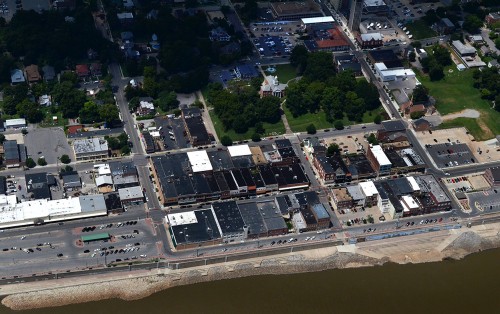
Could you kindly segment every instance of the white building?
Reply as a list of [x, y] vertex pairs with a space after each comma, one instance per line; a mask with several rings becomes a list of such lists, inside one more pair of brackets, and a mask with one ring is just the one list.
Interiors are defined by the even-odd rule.
[[418, 204], [412, 196], [408, 195], [403, 195], [400, 201], [400, 202], [403, 208], [403, 217], [404, 215], [408, 215], [412, 212], [414, 212], [418, 210], [419, 209], [419, 205]]
[[103, 195], [97, 194], [95, 195], [87, 195], [76, 198], [61, 199], [55, 200], [40, 199], [32, 201], [17, 203], [15, 195], [8, 196], [0, 195], [0, 228], [14, 227], [61, 221], [72, 219], [93, 217], [98, 216], [102, 216], [107, 214], [107, 210]]
[[385, 153], [380, 145], [374, 145], [369, 147], [368, 151], [367, 158], [370, 162], [373, 168], [380, 174], [382, 174], [389, 173], [391, 169], [392, 165]]
[[251, 151], [250, 150], [249, 145], [245, 144], [242, 145], [230, 146], [229, 145], [228, 149], [230, 156], [233, 157], [248, 156], [252, 155]]
[[198, 172], [202, 172], [209, 171], [213, 170], [210, 160], [206, 151], [204, 150], [197, 150], [199, 151], [195, 151], [187, 152], [187, 154], [192, 170], [194, 173]]
[[26, 121], [24, 118], [18, 118], [16, 119], [10, 119], [6, 120], [4, 125], [6, 129], [13, 128], [20, 128], [25, 127], [27, 126]]
[[384, 63], [375, 63], [375, 70], [377, 75], [383, 82], [392, 81], [402, 80], [410, 78], [415, 78], [416, 76], [412, 69], [388, 69]]
[[132, 186], [134, 187], [130, 187], [118, 189], [118, 192], [122, 205], [126, 205], [135, 204], [139, 203], [144, 202], [144, 195], [141, 187], [139, 186]]

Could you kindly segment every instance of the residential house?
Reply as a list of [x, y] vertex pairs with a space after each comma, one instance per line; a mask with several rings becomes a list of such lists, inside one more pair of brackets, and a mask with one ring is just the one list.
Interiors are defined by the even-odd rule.
[[153, 103], [148, 101], [142, 100], [141, 100], [137, 109], [137, 115], [141, 116], [154, 114], [155, 112], [155, 108]]
[[54, 67], [47, 65], [46, 65], [42, 67], [43, 78], [45, 82], [49, 82], [54, 80], [56, 76]]
[[4, 152], [4, 163], [7, 168], [19, 167], [24, 165], [27, 157], [26, 148], [23, 144], [18, 144], [16, 140], [5, 140], [3, 144]]
[[486, 23], [489, 25], [496, 24], [494, 23], [500, 22], [500, 12], [490, 12], [485, 18]]
[[100, 63], [91, 63], [90, 66], [90, 71], [91, 75], [95, 77], [99, 77], [102, 76], [102, 64]]
[[442, 18], [437, 24], [437, 29], [439, 33], [444, 34], [448, 34], [452, 33], [455, 29], [455, 25], [447, 18]]
[[33, 64], [26, 67], [25, 68], [25, 76], [28, 83], [35, 83], [41, 80], [41, 76], [39, 72], [39, 69], [37, 65], [36, 65]]
[[209, 39], [212, 41], [229, 41], [231, 40], [231, 36], [221, 27], [217, 27], [217, 28], [211, 30], [209, 35]]
[[75, 71], [79, 79], [85, 79], [90, 76], [90, 70], [87, 64], [79, 64], [75, 66]]
[[18, 69], [15, 69], [10, 72], [11, 76], [11, 83], [12, 85], [24, 83], [26, 81], [22, 70]]
[[427, 120], [423, 118], [419, 118], [421, 119], [414, 120], [413, 123], [415, 131], [429, 131], [431, 127], [431, 123]]

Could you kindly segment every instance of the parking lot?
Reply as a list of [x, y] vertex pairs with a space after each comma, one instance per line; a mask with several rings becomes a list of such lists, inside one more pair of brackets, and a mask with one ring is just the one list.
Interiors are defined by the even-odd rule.
[[[0, 258], [3, 267], [9, 267], [9, 274], [2, 273], [2, 277], [20, 276], [64, 271], [72, 269], [83, 269], [110, 264], [145, 260], [151, 257], [157, 256], [161, 253], [156, 245], [152, 223], [148, 220], [131, 220], [118, 223], [105, 223], [106, 219], [101, 219], [102, 225], [89, 225], [85, 227], [90, 231], [82, 232], [83, 227], [67, 228], [61, 225], [61, 230], [55, 231], [34, 233], [24, 236], [13, 236], [0, 238]], [[104, 240], [87, 243], [81, 243], [81, 235], [89, 235], [107, 232], [111, 236], [110, 240]]]
[[294, 34], [300, 25], [298, 22], [268, 22], [264, 23], [255, 23], [250, 26], [250, 30], [255, 37], [253, 41], [256, 49], [262, 57], [285, 56], [289, 55], [291, 51], [296, 44], [296, 38]]
[[28, 156], [32, 158], [36, 161], [43, 156], [48, 164], [57, 164], [60, 157], [65, 154], [69, 156], [73, 161], [75, 160], [72, 148], [70, 146], [62, 128], [55, 127], [53, 128], [38, 128], [30, 130], [28, 134], [25, 136], [24, 140], [27, 150]]
[[342, 154], [356, 153], [361, 149], [367, 151], [368, 143], [365, 137], [365, 133], [359, 133], [355, 134], [342, 136], [329, 137], [324, 139], [325, 145], [327, 147], [334, 143], [338, 144]]

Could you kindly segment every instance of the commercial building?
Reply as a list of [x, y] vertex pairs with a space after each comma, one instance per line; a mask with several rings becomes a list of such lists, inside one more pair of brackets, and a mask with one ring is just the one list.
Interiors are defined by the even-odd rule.
[[310, 51], [333, 51], [331, 52], [347, 51], [350, 49], [349, 42], [338, 27], [336, 27], [326, 30], [319, 30], [310, 35], [314, 38], [311, 40], [305, 40], [304, 44], [308, 49]]
[[135, 187], [122, 188], [118, 190], [119, 197], [123, 206], [137, 204], [144, 202], [144, 197], [142, 189], [140, 186], [133, 186]]
[[68, 172], [60, 173], [63, 181], [63, 188], [67, 191], [72, 191], [72, 190], [81, 188], [82, 186], [81, 178], [80, 177], [76, 171], [72, 171]]
[[338, 188], [332, 189], [331, 193], [333, 202], [336, 207], [338, 210], [347, 209], [353, 207], [353, 199], [346, 187], [341, 187], [343, 188]]
[[376, 73], [380, 79], [384, 82], [392, 81], [403, 80], [410, 78], [414, 78], [417, 76], [416, 75], [412, 69], [407, 69], [403, 68], [397, 69], [390, 69], [383, 63], [375, 63], [375, 69]]
[[206, 151], [204, 150], [197, 150], [199, 151], [195, 151], [187, 152], [187, 154], [191, 168], [193, 173], [202, 172], [212, 171], [213, 169], [210, 160]]
[[364, 202], [364, 206], [372, 206], [376, 204], [377, 202], [378, 197], [379, 193], [373, 181], [367, 181], [365, 182], [360, 182], [359, 185], [362, 195], [363, 193]]
[[500, 22], [500, 11], [498, 12], [490, 12], [487, 16], [486, 14], [485, 20], [488, 25], [491, 25], [495, 23]]
[[424, 172], [426, 167], [424, 160], [420, 157], [414, 149], [410, 147], [408, 148], [399, 149], [389, 146], [383, 149], [387, 157], [392, 165], [391, 168], [391, 174], [397, 174], [411, 172]]
[[461, 42], [457, 40], [453, 41], [452, 42], [452, 48], [462, 57], [473, 57], [475, 56], [477, 52], [475, 48], [471, 46], [464, 44]]
[[212, 211], [216, 218], [216, 222], [221, 233], [222, 238], [224, 243], [228, 243], [232, 242], [239, 241], [246, 239], [248, 234], [248, 226], [246, 226], [241, 215], [239, 208], [235, 201], [228, 201], [226, 202], [216, 202], [212, 204]]
[[208, 209], [198, 210], [189, 212], [177, 213], [167, 215], [167, 220], [171, 237], [174, 245], [178, 250], [192, 248], [209, 245], [214, 245], [222, 243], [221, 233], [212, 210]]
[[391, 163], [385, 154], [381, 146], [379, 145], [373, 145], [368, 148], [367, 154], [367, 158], [370, 162], [374, 170], [377, 171], [379, 175], [384, 174], [389, 174], [391, 170], [392, 165]]
[[107, 210], [103, 195], [87, 195], [76, 198], [53, 200], [42, 199], [17, 203], [15, 194], [10, 196], [0, 196], [0, 228], [6, 228], [62, 221], [73, 219], [86, 218], [107, 215]]
[[333, 54], [333, 58], [335, 66], [338, 72], [348, 71], [348, 70], [352, 71], [355, 76], [363, 76], [361, 66], [354, 54], [349, 53], [345, 53], [343, 54]]
[[190, 108], [182, 110], [182, 115], [184, 122], [186, 134], [192, 146], [208, 145], [212, 143], [212, 139], [207, 131], [199, 108]]
[[351, 181], [351, 174], [348, 168], [343, 160], [340, 156], [336, 155], [331, 156], [327, 157], [326, 155], [320, 154], [314, 154], [313, 159], [313, 166], [317, 169], [319, 177], [326, 183], [337, 182], [335, 183], [340, 183], [348, 181]]
[[45, 199], [49, 200], [53, 198], [52, 197], [50, 187], [56, 185], [55, 179], [53, 175], [49, 175], [45, 172], [40, 173], [26, 173], [25, 178], [27, 193], [27, 198], [32, 200], [35, 199]]
[[5, 140], [3, 144], [4, 155], [3, 157], [4, 161], [3, 161], [7, 168], [12, 168], [24, 166], [27, 158], [26, 148], [23, 143], [18, 145], [16, 140]]
[[500, 186], [500, 167], [491, 167], [493, 168], [488, 168], [485, 172], [484, 176], [487, 182], [493, 187]]
[[143, 131], [141, 135], [142, 140], [144, 144], [146, 153], [150, 154], [155, 152], [156, 150], [156, 145], [154, 140], [150, 133], [146, 131]]
[[90, 139], [78, 139], [73, 141], [73, 147], [76, 159], [78, 161], [84, 160], [101, 159], [107, 158], [109, 156], [108, 145], [107, 141], [103, 138], [92, 138]]
[[386, 3], [382, 0], [363, 0], [363, 13], [366, 14], [378, 14], [378, 15], [387, 13], [389, 12], [389, 8]]
[[362, 49], [370, 49], [382, 46], [383, 45], [383, 41], [382, 36], [380, 33], [368, 33], [364, 34], [359, 34], [356, 38], [357, 42], [358, 42]]
[[108, 164], [109, 168], [109, 173], [112, 178], [114, 189], [116, 191], [119, 189], [124, 188], [138, 186], [140, 185], [139, 180], [137, 169], [133, 162], [129, 161], [130, 162], [120, 161], [113, 161]]
[[334, 20], [332, 16], [321, 16], [323, 17], [303, 18], [301, 19], [301, 23], [303, 28], [307, 31], [311, 28], [322, 27], [320, 28], [326, 29], [333, 28], [335, 20]]
[[372, 166], [370, 162], [365, 155], [361, 154], [355, 155], [348, 155], [345, 159], [352, 180], [359, 180], [363, 179], [372, 178], [376, 176], [377, 174]]
[[275, 19], [288, 21], [289, 20], [298, 20], [304, 18], [322, 17], [323, 15], [320, 5], [316, 3], [312, 0], [309, 0], [305, 2], [271, 2], [270, 6], [271, 11]]

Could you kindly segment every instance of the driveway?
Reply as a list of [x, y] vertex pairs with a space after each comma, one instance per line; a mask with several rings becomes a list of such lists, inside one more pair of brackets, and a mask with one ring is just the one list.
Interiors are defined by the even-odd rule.
[[72, 149], [69, 144], [62, 128], [55, 127], [53, 128], [37, 128], [29, 131], [29, 132], [25, 137], [24, 141], [27, 148], [28, 155], [36, 161], [39, 157], [44, 156], [48, 164], [57, 164], [57, 158], [65, 154], [69, 156], [73, 161], [75, 160]]
[[445, 120], [449, 120], [461, 117], [468, 118], [479, 118], [481, 113], [476, 110], [472, 109], [466, 109], [459, 112], [449, 114], [442, 116], [442, 119]]

